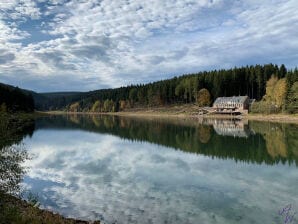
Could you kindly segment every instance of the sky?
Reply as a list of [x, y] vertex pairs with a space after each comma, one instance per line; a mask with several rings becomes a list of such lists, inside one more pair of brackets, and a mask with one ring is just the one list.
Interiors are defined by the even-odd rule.
[[270, 63], [284, 64], [289, 68], [297, 67], [298, 57], [298, 0], [143, 0], [0, 0], [0, 81], [5, 83], [40, 92], [59, 91], [85, 91], [106, 88], [113, 88], [132, 84], [147, 83], [188, 73], [239, 66]]

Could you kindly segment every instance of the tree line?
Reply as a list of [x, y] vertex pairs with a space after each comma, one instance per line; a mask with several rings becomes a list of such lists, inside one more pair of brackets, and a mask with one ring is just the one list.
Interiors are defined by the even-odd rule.
[[19, 87], [14, 87], [0, 83], [0, 112], [21, 112], [19, 111], [26, 112], [33, 112], [34, 110], [34, 100], [32, 95], [28, 92], [18, 88]]
[[[238, 68], [207, 71], [191, 74], [184, 75], [170, 79], [155, 82], [146, 84], [134, 85], [113, 89], [108, 89], [98, 90], [71, 96], [75, 101], [67, 104], [63, 109], [75, 112], [112, 112], [121, 111], [136, 107], [145, 107], [164, 106], [172, 104], [177, 104], [196, 103], [200, 106], [209, 106], [217, 97], [226, 96], [231, 96], [246, 95], [257, 101], [263, 101], [266, 94], [267, 84], [273, 76], [276, 81], [281, 80], [285, 85], [285, 94], [282, 103], [283, 111], [297, 112], [298, 73], [298, 69], [288, 71], [284, 65], [279, 66], [272, 64], [263, 65], [247, 66]], [[68, 101], [65, 97], [63, 101]]]
[[[76, 112], [111, 112], [124, 111], [133, 108], [141, 108], [172, 105], [173, 104], [180, 104], [195, 103], [199, 106], [210, 106], [217, 97], [226, 96], [231, 96], [246, 95], [260, 103], [256, 103], [253, 109], [254, 112], [262, 112], [261, 108], [266, 108], [266, 111], [275, 112], [286, 111], [292, 113], [298, 113], [298, 69], [288, 70], [284, 65], [264, 64], [266, 65], [245, 66], [237, 68], [216, 70], [183, 75], [181, 76], [146, 84], [131, 85], [124, 87], [98, 90], [86, 92], [37, 93], [23, 90], [4, 85], [0, 85], [0, 105], [3, 110], [18, 111], [33, 111], [34, 107], [38, 110], [62, 110]], [[275, 95], [279, 92], [279, 96]]]

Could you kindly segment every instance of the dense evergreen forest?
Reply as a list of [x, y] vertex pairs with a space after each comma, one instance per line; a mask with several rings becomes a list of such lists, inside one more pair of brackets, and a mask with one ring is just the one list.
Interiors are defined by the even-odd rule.
[[[209, 106], [218, 96], [229, 96], [248, 95], [249, 97], [258, 101], [265, 101], [266, 92], [268, 81], [271, 86], [274, 93], [279, 93], [278, 98], [267, 93], [267, 104], [273, 105], [278, 107], [273, 110], [269, 108], [271, 112], [289, 111], [293, 113], [298, 111], [298, 101], [297, 97], [298, 89], [298, 69], [288, 71], [284, 65], [279, 66], [272, 64], [249, 66], [237, 68], [208, 71], [185, 75], [147, 84], [134, 85], [112, 89], [105, 89], [81, 93], [71, 93], [65, 94], [61, 93], [55, 94], [43, 94], [46, 99], [38, 103], [38, 109], [47, 110], [65, 110], [75, 112], [112, 112], [121, 111], [136, 107], [146, 107], [163, 106], [173, 104], [177, 104], [196, 103], [200, 106]], [[258, 104], [254, 109], [257, 113], [259, 108], [268, 108]], [[275, 82], [269, 80], [274, 77]], [[285, 88], [280, 88], [285, 84]]]
[[0, 83], [0, 112], [33, 112], [34, 110], [34, 101], [33, 97], [28, 91], [19, 89], [19, 88], [3, 84]]
[[[32, 108], [31, 94], [34, 98], [36, 110], [61, 110], [75, 112], [111, 112], [124, 111], [133, 108], [142, 108], [180, 104], [195, 103], [199, 106], [210, 106], [217, 97], [224, 96], [231, 96], [246, 95], [257, 101], [252, 108], [252, 112], [269, 113], [285, 112], [298, 113], [298, 69], [289, 70], [283, 65], [266, 64], [262, 65], [248, 66], [230, 69], [207, 71], [179, 76], [169, 79], [146, 84], [133, 85], [111, 89], [104, 89], [87, 92], [38, 93], [27, 91], [28, 95], [21, 95], [22, 91], [16, 88], [12, 90], [0, 92], [1, 96], [0, 106], [3, 101], [11, 110], [22, 109], [25, 105], [29, 105], [30, 111]], [[23, 98], [27, 99], [12, 103], [14, 99]], [[14, 98], [13, 94], [19, 94], [20, 96]], [[4, 94], [5, 101], [2, 100], [2, 94]]]

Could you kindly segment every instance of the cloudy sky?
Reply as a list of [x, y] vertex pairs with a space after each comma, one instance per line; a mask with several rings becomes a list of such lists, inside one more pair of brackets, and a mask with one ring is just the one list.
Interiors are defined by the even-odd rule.
[[271, 63], [284, 64], [290, 68], [297, 66], [298, 53], [298, 0], [292, 0], [133, 0], [0, 0], [0, 81], [43, 92], [49, 91], [72, 90], [88, 90], [121, 86], [133, 83], [144, 83], [167, 78], [186, 73], [221, 68], [228, 68], [241, 65]]

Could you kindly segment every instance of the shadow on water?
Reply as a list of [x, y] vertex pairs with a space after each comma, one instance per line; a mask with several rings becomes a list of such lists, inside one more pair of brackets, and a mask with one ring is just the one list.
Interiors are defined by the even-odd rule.
[[100, 115], [87, 116], [85, 115], [68, 115], [66, 116], [55, 116], [43, 117], [37, 120], [36, 125], [36, 129], [79, 129], [104, 134], [111, 134], [127, 140], [148, 142], [169, 147], [187, 152], [200, 154], [212, 157], [259, 164], [263, 163], [268, 164], [285, 163], [298, 165], [298, 129], [297, 125], [252, 121], [204, 119], [174, 119], [140, 118]]

